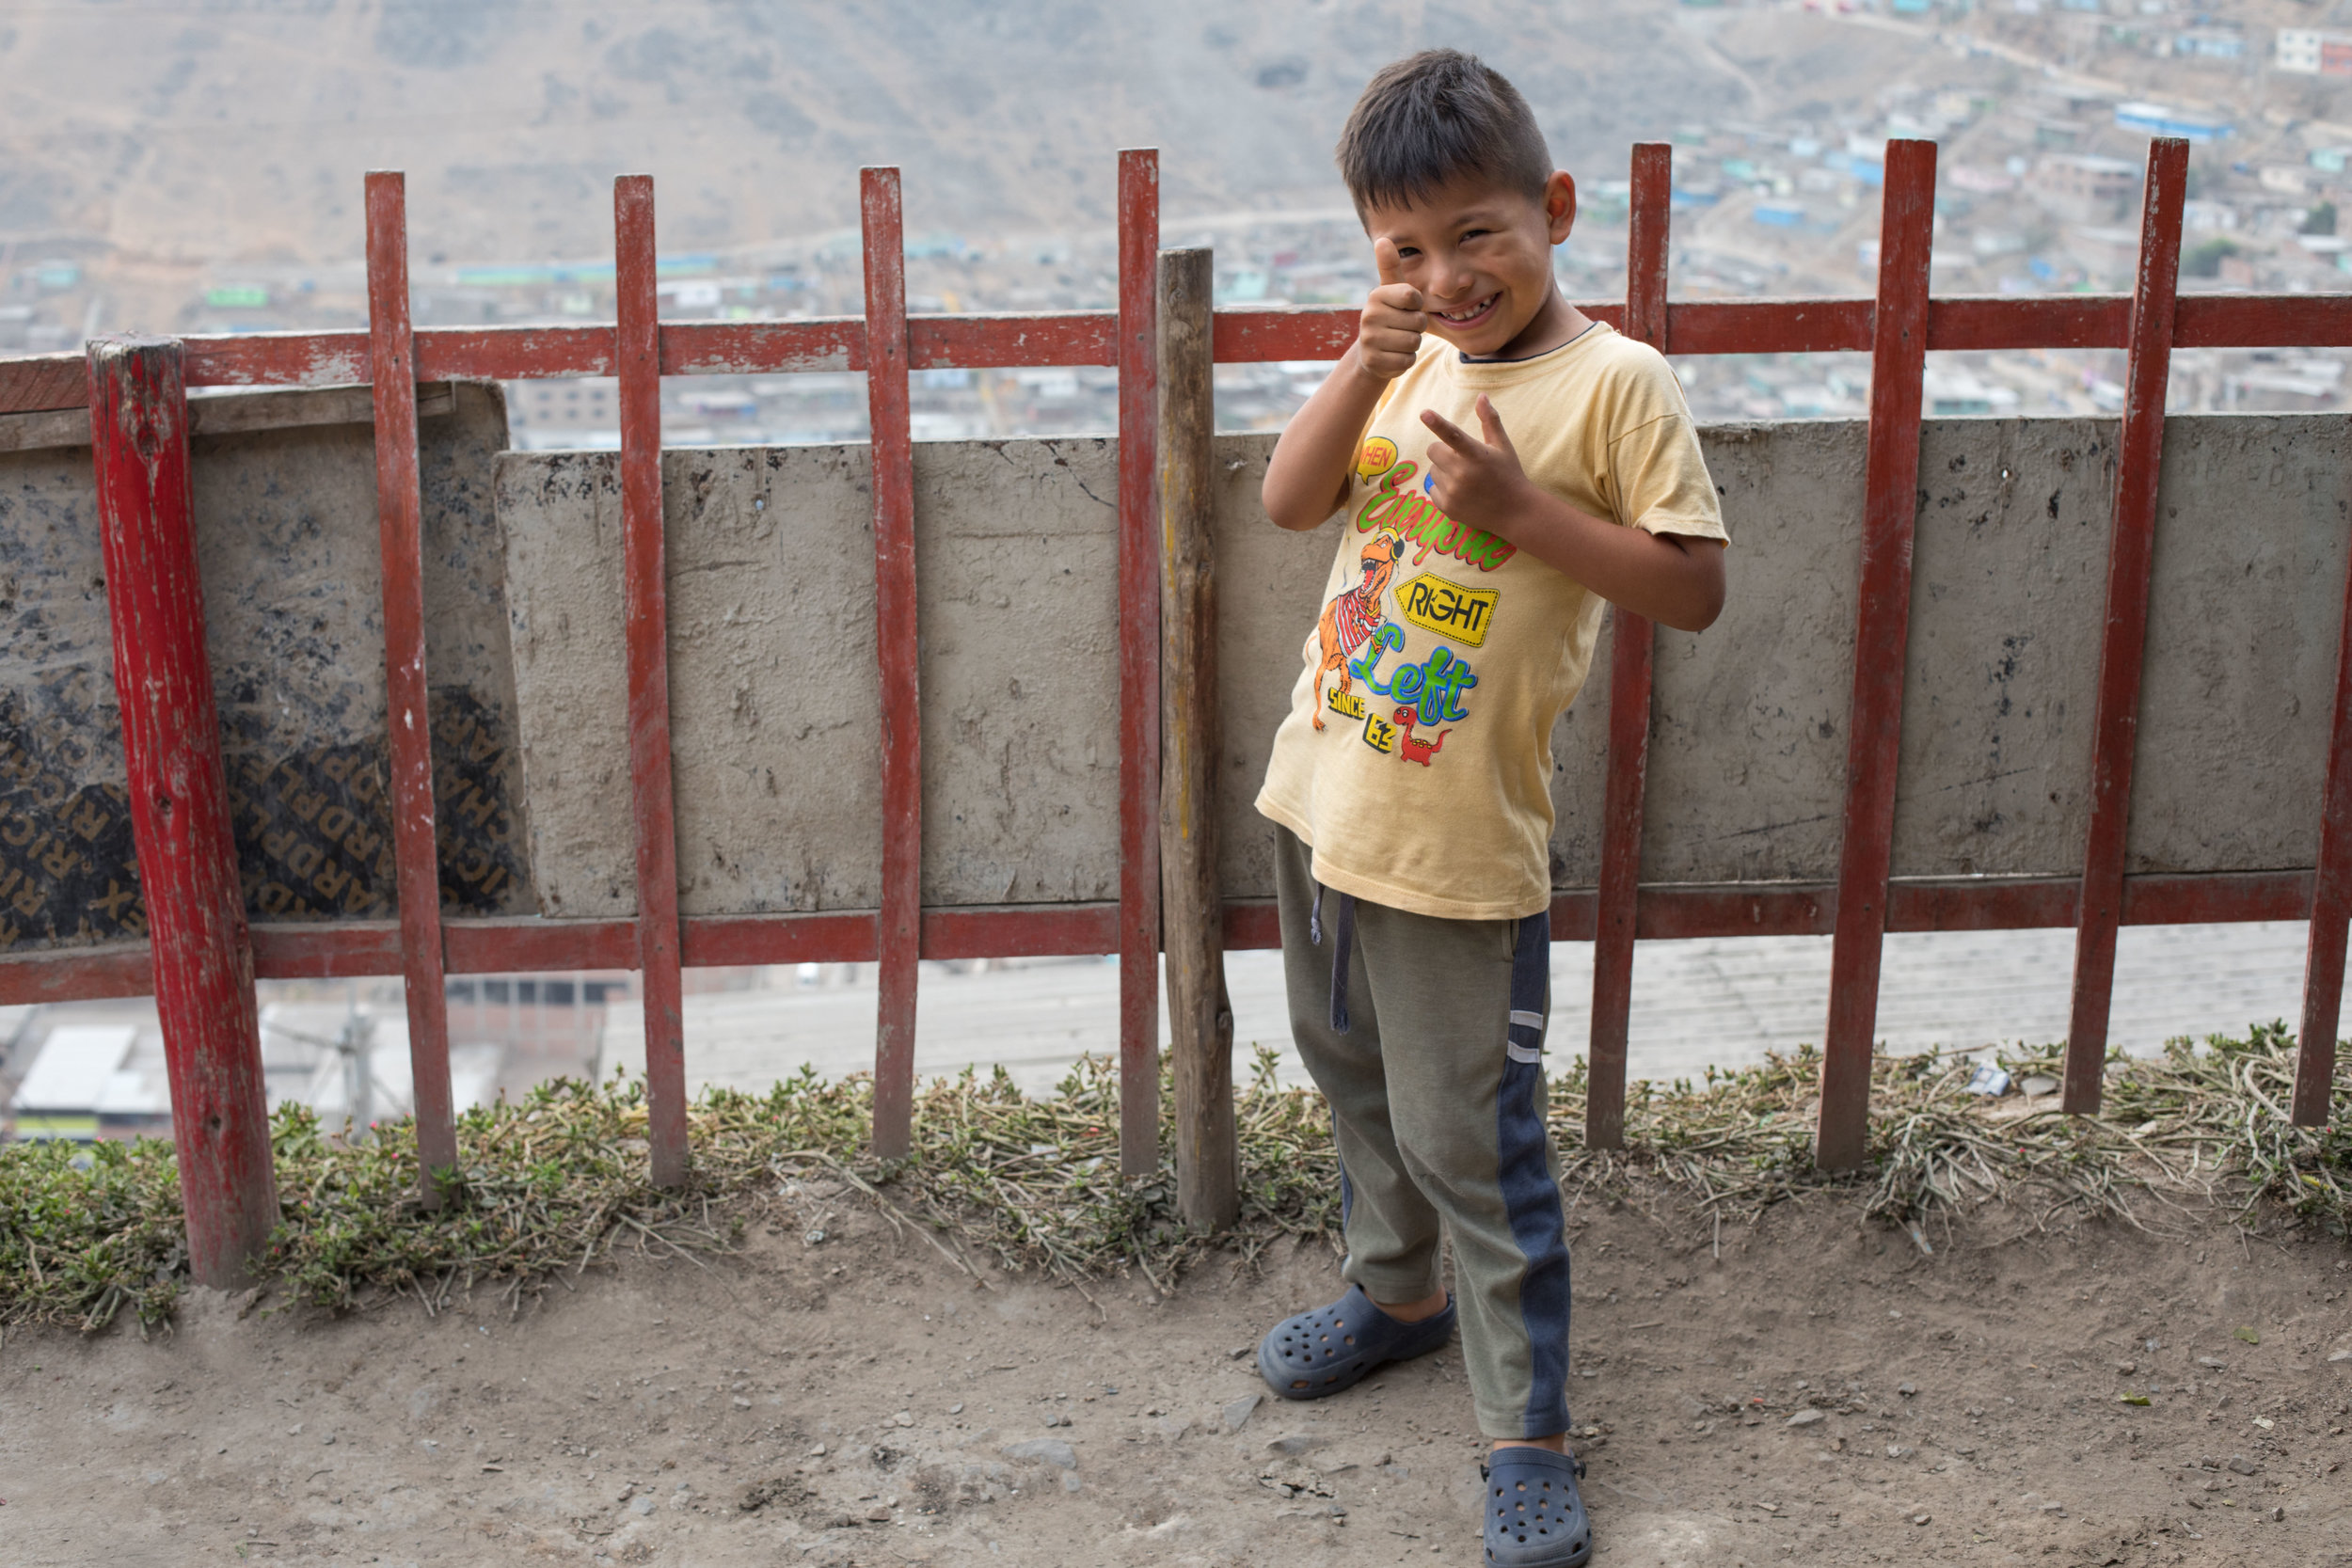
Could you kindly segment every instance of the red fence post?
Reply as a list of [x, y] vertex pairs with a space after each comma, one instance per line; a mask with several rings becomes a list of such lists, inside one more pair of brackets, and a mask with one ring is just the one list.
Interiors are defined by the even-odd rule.
[[866, 350], [876, 571], [877, 638], [881, 674], [883, 845], [879, 934], [879, 1006], [873, 1133], [874, 1150], [882, 1159], [902, 1158], [911, 1148], [920, 929], [922, 798], [917, 607], [900, 173], [894, 167], [866, 167], [861, 173]]
[[87, 361], [94, 466], [116, 690], [120, 709], [139, 881], [149, 923], [154, 989], [165, 1042], [192, 1278], [200, 1285], [228, 1290], [242, 1283], [278, 1218], [247, 927], [230, 819], [194, 534], [182, 344], [173, 340], [117, 339], [90, 342]]
[[651, 1171], [658, 1186], [682, 1185], [689, 1161], [682, 1022], [682, 988], [666, 617], [666, 577], [662, 491], [660, 339], [654, 186], [650, 175], [617, 176], [614, 186], [616, 287], [615, 370], [620, 429], [626, 653], [637, 900], [636, 929], [643, 1000]]
[[1159, 173], [1156, 149], [1127, 149], [1119, 153], [1119, 532], [1118, 560], [1120, 793], [1120, 1161], [1122, 1175], [1144, 1176], [1157, 1169], [1159, 1120], [1159, 955], [1161, 947], [1160, 809], [1161, 786], [1161, 530], [1157, 466]]
[[2062, 1106], [2070, 1114], [2093, 1115], [2100, 1109], [2118, 930], [2122, 916], [2124, 867], [2142, 668], [2187, 162], [2187, 141], [2169, 137], [2152, 142], [2144, 198], [2138, 273], [2133, 304], [2116, 480], [2091, 760], [2091, 782]]
[[399, 171], [372, 171], [365, 178], [371, 363], [385, 637], [389, 744], [396, 877], [421, 1198], [437, 1207], [443, 1195], [434, 1174], [457, 1165], [449, 1053], [423, 612], [421, 516], [404, 177]]
[[[1597, 1148], [1622, 1148], [1628, 1046], [1653, 677], [1654, 628], [1652, 622], [1619, 606], [1612, 609], [1611, 676], [1603, 838], [1597, 898], [1587, 1078], [1586, 1147]], [[1633, 149], [1630, 179], [1626, 335], [1663, 352], [1667, 346], [1667, 291], [1671, 202], [1671, 145], [1643, 142]]]
[[2347, 559], [2318, 851], [2309, 914], [2306, 974], [2291, 1119], [2297, 1125], [2325, 1126], [2329, 1118], [2346, 954], [2347, 926], [2352, 923], [2352, 557]]
[[1869, 1085], [1892, 847], [1917, 488], [1936, 148], [1924, 140], [1893, 140], [1886, 144], [1856, 641], [1839, 876], [1817, 1140], [1817, 1164], [1827, 1169], [1861, 1164], [1866, 1153]]

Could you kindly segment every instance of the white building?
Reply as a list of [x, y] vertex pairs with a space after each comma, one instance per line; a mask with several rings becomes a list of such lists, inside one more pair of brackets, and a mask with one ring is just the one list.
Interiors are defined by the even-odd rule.
[[2289, 72], [2352, 76], [2352, 34], [2312, 29], [2281, 28], [2275, 35], [2274, 63], [2277, 70]]

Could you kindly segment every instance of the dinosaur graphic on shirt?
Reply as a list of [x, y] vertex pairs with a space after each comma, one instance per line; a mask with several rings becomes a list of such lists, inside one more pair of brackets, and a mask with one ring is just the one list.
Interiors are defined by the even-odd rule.
[[1398, 755], [1403, 762], [1418, 763], [1426, 768], [1440, 749], [1451, 728], [1440, 730], [1434, 740], [1422, 740], [1414, 738], [1412, 732], [1419, 716], [1415, 707], [1407, 705], [1398, 707], [1393, 713], [1391, 721], [1401, 733], [1398, 739]]
[[1362, 577], [1357, 586], [1343, 591], [1327, 603], [1319, 621], [1320, 660], [1313, 680], [1312, 728], [1325, 729], [1321, 710], [1324, 705], [1324, 676], [1336, 668], [1340, 673], [1339, 692], [1351, 691], [1353, 683], [1347, 661], [1386, 621], [1381, 600], [1403, 553], [1402, 541], [1385, 531], [1367, 540], [1359, 555]]

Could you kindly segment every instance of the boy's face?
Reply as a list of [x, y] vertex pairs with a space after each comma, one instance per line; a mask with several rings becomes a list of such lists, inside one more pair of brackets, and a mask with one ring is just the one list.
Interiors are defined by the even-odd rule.
[[1518, 340], [1557, 296], [1552, 278], [1552, 249], [1568, 237], [1576, 214], [1575, 186], [1568, 173], [1553, 173], [1539, 200], [1474, 177], [1454, 180], [1412, 206], [1369, 206], [1362, 213], [1368, 238], [1391, 240], [1398, 251], [1399, 280], [1422, 291], [1430, 328], [1472, 357], [1500, 355]]

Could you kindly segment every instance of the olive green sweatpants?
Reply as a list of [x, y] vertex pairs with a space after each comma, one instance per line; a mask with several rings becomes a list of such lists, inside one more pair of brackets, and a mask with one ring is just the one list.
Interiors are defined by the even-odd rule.
[[1498, 1439], [1547, 1436], [1567, 1429], [1569, 1268], [1564, 1217], [1544, 1117], [1546, 1088], [1540, 1055], [1549, 1004], [1549, 914], [1514, 921], [1456, 921], [1420, 915], [1345, 897], [1313, 883], [1310, 848], [1288, 830], [1277, 828], [1277, 874], [1287, 995], [1295, 1044], [1334, 1115], [1347, 1256], [1342, 1273], [1378, 1304], [1420, 1301], [1438, 1290], [1440, 1232], [1451, 1238], [1464, 1354], [1482, 1433]]

